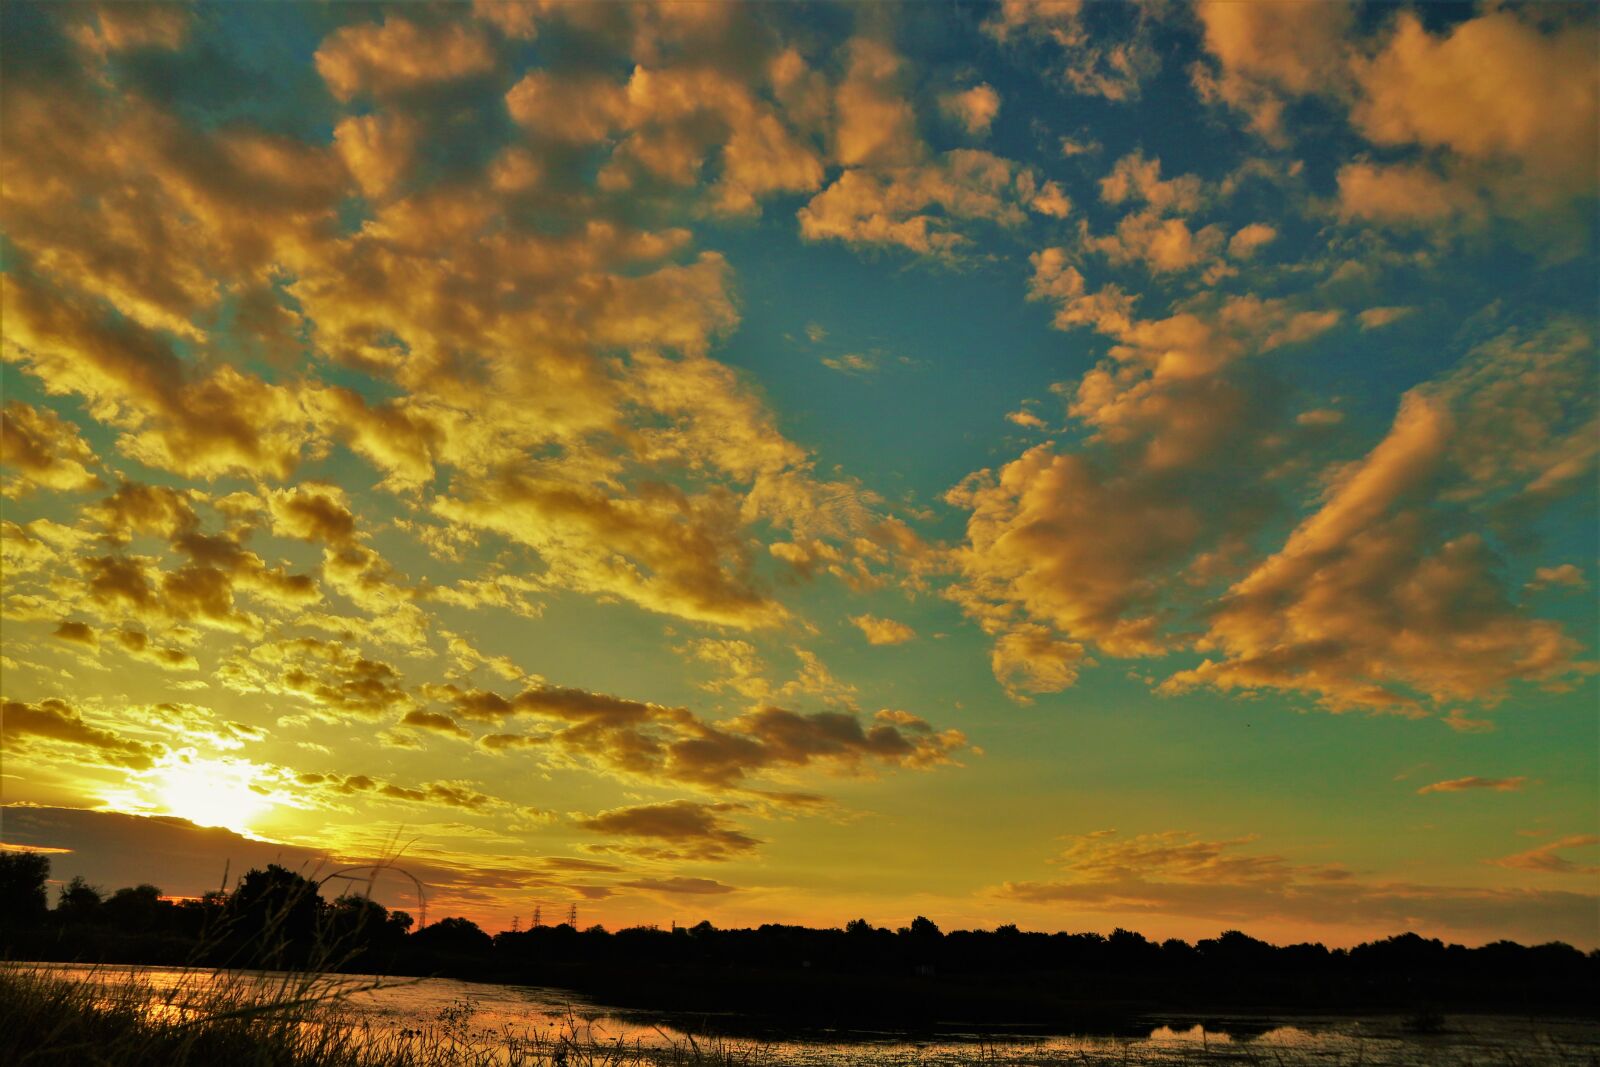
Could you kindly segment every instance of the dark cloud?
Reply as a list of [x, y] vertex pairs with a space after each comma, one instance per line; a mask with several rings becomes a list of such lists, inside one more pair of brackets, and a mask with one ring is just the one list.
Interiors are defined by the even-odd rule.
[[646, 890], [674, 895], [720, 895], [737, 892], [737, 887], [727, 885], [711, 879], [694, 877], [671, 877], [667, 878], [646, 878], [618, 883], [618, 887]]
[[0, 732], [8, 743], [26, 751], [39, 741], [71, 746], [80, 750], [92, 761], [138, 770], [147, 769], [167, 750], [163, 745], [138, 741], [86, 723], [77, 709], [61, 699], [47, 698], [33, 704], [12, 700], [4, 700]]
[[495, 733], [482, 739], [482, 745], [497, 752], [520, 747], [551, 749], [565, 758], [647, 778], [670, 780], [713, 789], [743, 788], [746, 777], [818, 764], [838, 773], [863, 774], [875, 767], [923, 768], [950, 762], [968, 743], [959, 730], [934, 731], [924, 720], [904, 712], [882, 713], [868, 726], [855, 713], [833, 712], [802, 713], [768, 705], [723, 722], [708, 722], [686, 708], [659, 705], [568, 688], [540, 687], [526, 690], [509, 701], [493, 701], [474, 691], [450, 694], [464, 710], [457, 714], [515, 714], [562, 724], [546, 732], [529, 734]]
[[754, 849], [762, 842], [731, 825], [723, 816], [729, 811], [740, 810], [739, 806], [680, 800], [667, 803], [612, 809], [593, 816], [575, 818], [575, 825], [592, 832], [628, 838], [635, 842], [647, 843], [640, 849], [626, 848], [654, 858], [675, 858], [705, 860], [725, 860]]
[[400, 719], [400, 725], [434, 732], [467, 740], [471, 739], [471, 733], [465, 729], [454, 719], [447, 715], [419, 710], [412, 710]]
[[194, 896], [224, 887], [225, 878], [236, 879], [250, 868], [275, 863], [307, 872], [332, 869], [330, 856], [322, 851], [248, 839], [226, 829], [200, 827], [184, 819], [50, 807], [12, 806], [4, 807], [4, 840], [8, 846], [66, 848], [67, 854], [52, 856], [52, 876], [62, 880], [78, 875], [107, 888], [143, 882], [159, 885], [169, 895]]
[[86, 624], [78, 621], [62, 621], [51, 635], [61, 640], [93, 647], [98, 646], [98, 638], [94, 630]]

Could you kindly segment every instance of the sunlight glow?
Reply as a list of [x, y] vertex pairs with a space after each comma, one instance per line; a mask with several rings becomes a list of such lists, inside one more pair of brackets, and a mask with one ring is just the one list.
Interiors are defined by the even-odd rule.
[[157, 798], [165, 813], [187, 819], [201, 826], [220, 827], [242, 833], [248, 832], [251, 821], [275, 805], [273, 799], [252, 786], [255, 769], [248, 761], [216, 760], [179, 756], [158, 770]]

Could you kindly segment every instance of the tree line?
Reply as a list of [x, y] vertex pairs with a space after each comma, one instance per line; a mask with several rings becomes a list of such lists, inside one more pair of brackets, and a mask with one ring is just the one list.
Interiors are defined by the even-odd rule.
[[992, 930], [945, 931], [923, 916], [898, 929], [877, 928], [862, 918], [828, 929], [776, 924], [721, 930], [709, 922], [671, 929], [546, 926], [490, 934], [466, 918], [448, 917], [418, 928], [411, 915], [350, 892], [326, 899], [319, 884], [278, 865], [248, 871], [229, 891], [170, 901], [153, 884], [122, 888], [108, 894], [74, 877], [48, 899], [49, 856], [25, 852], [0, 852], [0, 947], [10, 958], [318, 969], [522, 982], [578, 989], [618, 1005], [671, 1010], [729, 1010], [837, 1023], [901, 1021], [938, 1017], [1054, 1020], [1090, 1005], [1110, 1011], [1155, 1007], [1378, 1009], [1592, 1010], [1600, 1001], [1600, 949], [1587, 954], [1560, 941], [1531, 947], [1504, 940], [1473, 948], [1407, 933], [1345, 949], [1310, 943], [1276, 946], [1234, 930], [1198, 942], [1154, 941], [1120, 928], [1109, 934], [1028, 932], [1008, 924]]

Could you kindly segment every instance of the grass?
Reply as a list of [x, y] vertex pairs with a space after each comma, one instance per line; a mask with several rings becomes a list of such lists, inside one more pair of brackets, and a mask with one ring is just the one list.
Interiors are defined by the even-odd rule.
[[[0, 965], [0, 1063], [12, 1067], [58, 1067], [102, 1064], [123, 1067], [545, 1067], [778, 1067], [776, 1052], [761, 1046], [662, 1034], [659, 1046], [598, 1038], [587, 1023], [572, 1015], [545, 1030], [477, 1027], [472, 1004], [461, 1000], [403, 1028], [376, 1027], [342, 1005], [349, 995], [375, 987], [330, 974], [194, 970], [174, 972], [93, 968], [71, 974], [37, 965]], [[1428, 1052], [1412, 1049], [1392, 1061], [1373, 1045], [1330, 1055], [1239, 1045], [1165, 1050], [1136, 1048], [1134, 1043], [1029, 1054], [1025, 1047], [979, 1041], [960, 1062], [985, 1065], [1220, 1064], [1283, 1067], [1289, 1063], [1368, 1067], [1391, 1062], [1433, 1062]], [[1438, 1060], [1475, 1067], [1597, 1063], [1595, 1047], [1562, 1047], [1545, 1038]], [[863, 1062], [909, 1064], [926, 1062], [915, 1045], [862, 1048]]]
[[0, 1062], [17, 1067], [59, 1067], [100, 1064], [130, 1067], [499, 1067], [755, 1067], [766, 1062], [760, 1048], [691, 1038], [656, 1047], [600, 1040], [575, 1016], [544, 1032], [474, 1029], [471, 1007], [463, 1002], [441, 1010], [436, 1017], [401, 1030], [379, 1029], [354, 1021], [339, 1008], [343, 998], [366, 987], [319, 973], [292, 973], [265, 977], [245, 972], [187, 971], [171, 984], [158, 986], [146, 974], [132, 977], [100, 970], [68, 977], [37, 966], [0, 968]]

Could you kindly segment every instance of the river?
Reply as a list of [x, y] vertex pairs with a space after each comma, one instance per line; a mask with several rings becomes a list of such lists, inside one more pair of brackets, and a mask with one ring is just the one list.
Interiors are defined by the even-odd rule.
[[[1069, 1064], [1122, 1064], [1145, 1065], [1230, 1063], [1461, 1067], [1508, 1063], [1529, 1066], [1600, 1063], [1600, 1020], [1448, 1015], [1426, 1033], [1414, 1032], [1397, 1016], [1146, 1016], [1116, 1034], [1075, 1034], [944, 1032], [932, 1036], [897, 1033], [766, 1031], [751, 1020], [719, 1015], [668, 1015], [605, 1007], [573, 993], [550, 988], [476, 983], [441, 978], [401, 979], [341, 974], [324, 978], [318, 988], [344, 1019], [374, 1035], [387, 1036], [429, 1028], [445, 1030], [480, 1047], [515, 1041], [547, 1041], [562, 1033], [587, 1046], [663, 1051], [713, 1043], [733, 1061], [775, 1067], [838, 1067], [867, 1064], [954, 1067], [971, 1064], [1047, 1067]], [[201, 996], [218, 982], [233, 981], [271, 993], [291, 978], [269, 972], [220, 972], [181, 968], [23, 964], [71, 978], [92, 978], [115, 986], [140, 981], [156, 992], [182, 991], [176, 1002]]]

